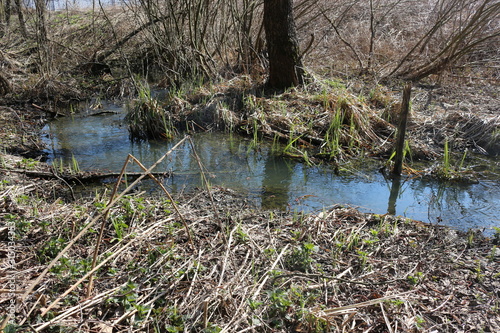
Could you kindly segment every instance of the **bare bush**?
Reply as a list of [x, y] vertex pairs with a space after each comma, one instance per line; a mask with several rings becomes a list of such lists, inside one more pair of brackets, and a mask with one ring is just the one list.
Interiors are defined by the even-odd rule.
[[496, 0], [428, 0], [424, 1], [402, 0], [341, 0], [333, 9], [326, 1], [320, 6], [322, 15], [317, 25], [323, 28], [319, 43], [315, 45], [315, 56], [331, 58], [330, 65], [338, 70], [344, 67], [355, 69], [359, 72], [369, 72], [385, 78], [398, 77], [410, 80], [418, 80], [430, 75], [438, 73], [460, 61], [487, 61], [499, 63], [500, 59], [498, 51], [500, 44], [500, 3]]
[[500, 10], [500, 2], [493, 0], [470, 1], [462, 0], [442, 0], [437, 2], [436, 14], [429, 29], [415, 42], [413, 47], [405, 54], [389, 74], [403, 77], [412, 80], [418, 80], [432, 74], [436, 74], [448, 66], [452, 65], [465, 56], [488, 43], [499, 46], [500, 28], [499, 20]]
[[144, 28], [147, 45], [143, 51], [155, 64], [161, 68], [168, 81], [174, 83], [185, 77], [199, 76], [204, 77], [216, 77], [220, 72], [220, 68], [229, 68], [240, 71], [250, 71], [253, 63], [258, 60], [259, 54], [258, 48], [262, 48], [260, 26], [261, 4], [254, 0], [247, 0], [237, 1], [223, 0], [208, 2], [201, 0], [176, 1], [172, 0], [165, 1], [139, 0], [136, 7], [132, 8], [136, 13], [136, 18]]
[[[138, 73], [174, 85], [187, 78], [214, 78], [241, 73], [262, 75], [267, 69], [265, 37], [262, 23], [263, 7], [261, 0], [218, 0], [214, 1], [196, 0], [125, 0], [121, 6], [104, 7], [97, 0], [92, 11], [77, 11], [69, 9], [41, 14], [29, 9], [24, 10], [28, 38], [45, 45], [45, 60], [40, 60], [36, 67], [47, 72], [62, 73], [89, 63], [114, 63], [128, 68], [130, 73]], [[314, 71], [347, 74], [369, 74], [379, 78], [402, 78], [408, 80], [418, 80], [457, 65], [479, 66], [491, 69], [490, 75], [497, 76], [500, 59], [500, 4], [498, 0], [340, 0], [333, 3], [326, 0], [294, 0], [294, 13], [300, 47], [300, 59], [307, 68]], [[47, 25], [40, 25], [42, 15], [47, 15]], [[31, 56], [27, 61], [34, 62]]]

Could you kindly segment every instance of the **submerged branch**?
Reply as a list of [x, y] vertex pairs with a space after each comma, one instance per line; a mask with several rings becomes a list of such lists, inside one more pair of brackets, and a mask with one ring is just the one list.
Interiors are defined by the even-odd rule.
[[[33, 178], [58, 179], [62, 179], [66, 181], [75, 181], [87, 183], [101, 180], [109, 178], [116, 178], [120, 176], [120, 173], [114, 172], [108, 172], [104, 173], [96, 172], [81, 172], [72, 174], [64, 173], [60, 174], [53, 171], [39, 171], [20, 169], [8, 169], [8, 172], [20, 173]], [[135, 179], [143, 175], [143, 173], [139, 172], [128, 172], [124, 175], [129, 179]], [[173, 175], [172, 172], [151, 172], [151, 174], [157, 177], [170, 177]]]

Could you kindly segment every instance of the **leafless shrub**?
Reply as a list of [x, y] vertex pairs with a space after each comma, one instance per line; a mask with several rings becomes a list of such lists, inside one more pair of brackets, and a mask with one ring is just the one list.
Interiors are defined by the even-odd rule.
[[343, 66], [362, 72], [369, 72], [385, 78], [398, 77], [410, 80], [418, 80], [430, 75], [436, 74], [460, 61], [499, 62], [500, 58], [498, 51], [500, 44], [500, 25], [498, 19], [500, 15], [500, 2], [493, 0], [428, 0], [424, 1], [402, 0], [345, 0], [340, 2], [333, 8], [326, 2], [319, 6], [322, 16], [316, 25], [323, 28], [319, 43], [315, 45], [315, 56], [330, 57], [332, 66], [339, 71]]
[[[69, 9], [57, 12], [46, 11], [47, 26], [41, 27], [36, 10], [24, 9], [28, 38], [37, 37], [47, 45], [45, 67], [36, 66], [45, 71], [62, 72], [88, 62], [115, 62], [139, 73], [163, 80], [167, 84], [176, 84], [184, 78], [229, 76], [234, 73], [263, 74], [266, 68], [266, 51], [262, 21], [262, 0], [218, 0], [209, 2], [204, 0], [126, 0], [122, 6], [102, 7], [97, 0], [92, 11], [85, 12]], [[341, 0], [334, 2], [325, 0], [295, 0], [294, 10], [303, 63], [309, 69], [347, 74], [360, 73], [373, 75], [379, 78], [398, 78], [417, 80], [457, 65], [479, 66], [490, 69], [489, 75], [495, 78], [498, 74], [500, 40], [500, 3], [496, 0]]]
[[487, 43], [498, 43], [500, 35], [500, 25], [498, 21], [500, 13], [500, 2], [492, 0], [469, 1], [463, 0], [442, 0], [437, 2], [435, 18], [429, 28], [422, 37], [415, 42], [413, 47], [405, 54], [389, 74], [403, 77], [412, 80], [418, 80], [432, 74], [436, 74]]
[[209, 2], [201, 0], [175, 1], [171, 0], [165, 1], [139, 0], [134, 8], [130, 7], [136, 14], [136, 18], [140, 26], [144, 26], [145, 46], [146, 51], [161, 69], [170, 81], [174, 83], [187, 76], [215, 77], [220, 73], [219, 69], [226, 68], [249, 72], [252, 66], [259, 58], [259, 51], [262, 47], [260, 25], [261, 6], [260, 2], [253, 0], [232, 1], [224, 0]]

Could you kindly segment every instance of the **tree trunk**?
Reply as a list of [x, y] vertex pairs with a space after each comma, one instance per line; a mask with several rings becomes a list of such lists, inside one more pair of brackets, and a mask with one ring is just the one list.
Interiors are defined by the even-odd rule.
[[4, 0], [1, 2], [3, 7], [2, 20], [2, 24], [0, 34], [1, 38], [2, 37], [6, 34], [8, 30], [10, 25], [11, 7], [11, 0]]
[[46, 6], [44, 0], [35, 0], [36, 20], [35, 18], [36, 32], [36, 38], [38, 49], [40, 65], [41, 72], [47, 74], [51, 72], [52, 65], [51, 63], [52, 59], [49, 55], [49, 45], [47, 36], [46, 19]]
[[398, 132], [396, 140], [396, 152], [394, 166], [392, 173], [395, 176], [400, 176], [402, 171], [403, 165], [404, 150], [406, 130], [407, 124], [408, 115], [410, 110], [410, 105], [411, 91], [412, 87], [411, 83], [407, 83], [404, 88], [403, 93], [403, 97], [401, 107], [401, 111], [399, 117], [399, 121]]
[[282, 89], [298, 85], [303, 83], [303, 71], [300, 57], [295, 25], [293, 14], [292, 0], [264, 0], [264, 27], [266, 34], [267, 45], [269, 58], [269, 74], [268, 85], [273, 88]]
[[46, 13], [45, 1], [43, 0], [35, 0], [36, 18], [36, 24], [38, 41], [42, 44], [46, 42], [47, 38], [46, 22], [45, 11]]
[[25, 38], [27, 38], [27, 33], [26, 26], [23, 13], [23, 7], [22, 9], [23, 3], [21, 0], [14, 0], [15, 5], [17, 10], [18, 16], [19, 24], [21, 35]]

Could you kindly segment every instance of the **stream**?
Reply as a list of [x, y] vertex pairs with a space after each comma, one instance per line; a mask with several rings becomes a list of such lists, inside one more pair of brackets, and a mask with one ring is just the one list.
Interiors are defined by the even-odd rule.
[[[363, 212], [371, 212], [379, 214], [391, 213], [430, 223], [438, 223], [462, 230], [477, 228], [490, 235], [494, 233], [493, 227], [500, 226], [500, 183], [498, 179], [500, 158], [486, 160], [487, 165], [478, 165], [472, 167], [489, 172], [476, 184], [460, 184], [417, 178], [403, 178], [398, 186], [387, 179], [378, 171], [380, 164], [363, 161], [360, 165], [350, 164], [337, 175], [329, 166], [309, 166], [304, 163], [274, 155], [270, 146], [260, 142], [258, 151], [252, 148], [250, 139], [224, 133], [199, 133], [192, 136], [195, 149], [202, 162], [210, 185], [230, 188], [246, 196], [261, 208], [312, 212], [337, 204], [353, 206]], [[101, 110], [106, 112], [91, 117], [84, 113], [96, 113], [96, 110], [87, 110], [83, 113], [53, 120], [44, 127], [42, 135], [50, 163], [56, 160], [68, 166], [75, 158], [81, 170], [86, 171], [120, 172], [127, 157], [130, 153], [148, 168], [182, 138], [168, 142], [163, 141], [131, 142], [124, 120], [125, 112], [121, 105], [107, 104]], [[178, 193], [202, 186], [199, 166], [191, 150], [191, 146], [186, 142], [166, 158], [154, 171], [159, 172], [169, 171], [174, 175], [164, 181], [169, 191]], [[136, 165], [128, 164], [127, 171], [141, 171]], [[145, 185], [144, 190], [154, 191]]]

